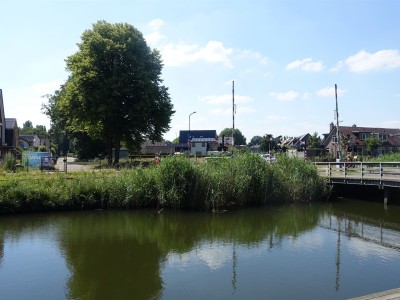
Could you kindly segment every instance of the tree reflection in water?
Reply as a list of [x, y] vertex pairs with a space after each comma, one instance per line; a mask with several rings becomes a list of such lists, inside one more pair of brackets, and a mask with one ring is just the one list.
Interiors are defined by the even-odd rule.
[[[58, 247], [71, 274], [65, 283], [65, 294], [68, 298], [91, 299], [113, 299], [122, 298], [149, 299], [162, 298], [164, 293], [169, 293], [163, 274], [167, 261], [174, 255], [181, 256], [188, 253], [199, 255], [196, 250], [211, 244], [215, 246], [211, 251], [228, 249], [228, 275], [231, 271], [229, 283], [233, 293], [241, 292], [240, 288], [245, 275], [240, 273], [238, 266], [241, 262], [243, 250], [258, 247], [279, 252], [287, 240], [296, 241], [305, 233], [318, 227], [336, 232], [335, 264], [327, 263], [327, 273], [336, 272], [335, 291], [344, 290], [340, 283], [341, 261], [346, 254], [341, 251], [346, 248], [342, 245], [349, 239], [363, 239], [377, 243], [376, 233], [384, 232], [382, 246], [399, 239], [390, 237], [389, 233], [400, 235], [400, 226], [398, 220], [399, 209], [380, 210], [374, 204], [368, 205], [355, 205], [351, 202], [341, 204], [311, 205], [273, 206], [265, 208], [257, 208], [216, 214], [193, 212], [177, 212], [164, 210], [162, 214], [156, 214], [152, 211], [100, 211], [64, 213], [43, 215], [15, 216], [0, 219], [0, 272], [2, 268], [1, 261], [10, 236], [15, 243], [29, 232], [39, 233], [43, 230], [46, 234], [51, 231], [50, 238], [56, 237]], [[389, 225], [395, 227], [387, 229], [381, 227]], [[373, 209], [364, 210], [365, 206]]]
[[[72, 275], [68, 282], [68, 297], [86, 299], [93, 298], [97, 299], [124, 298], [134, 295], [139, 299], [159, 298], [162, 294], [163, 283], [160, 275], [163, 263], [169, 253], [185, 253], [206, 242], [220, 241], [240, 244], [253, 245], [270, 241], [269, 247], [280, 244], [280, 240], [285, 236], [289, 235], [295, 238], [302, 231], [311, 229], [316, 226], [318, 217], [317, 211], [312, 212], [309, 208], [294, 207], [283, 210], [272, 208], [274, 212], [268, 213], [264, 210], [252, 210], [250, 219], [248, 210], [218, 215], [212, 215], [207, 213], [173, 212], [165, 212], [161, 215], [155, 215], [151, 212], [94, 212], [74, 215], [66, 219], [60, 228], [59, 242]], [[234, 263], [232, 272], [232, 285], [234, 290], [236, 283], [236, 267]], [[233, 246], [233, 263], [237, 260]]]

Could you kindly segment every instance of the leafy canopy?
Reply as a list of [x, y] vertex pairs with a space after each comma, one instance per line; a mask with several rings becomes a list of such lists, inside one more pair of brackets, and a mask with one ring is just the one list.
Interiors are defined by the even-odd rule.
[[171, 117], [174, 112], [167, 87], [163, 86], [161, 78], [162, 64], [160, 53], [156, 50], [151, 50], [147, 45], [141, 32], [129, 24], [123, 23], [111, 24], [104, 21], [97, 21], [90, 30], [86, 30], [82, 35], [78, 51], [66, 59], [67, 69], [70, 73], [70, 77], [53, 100], [54, 117], [59, 119], [58, 123], [65, 126], [65, 131], [72, 132], [82, 132], [94, 139], [100, 139], [106, 142], [109, 160], [111, 164], [112, 151], [115, 147], [115, 164], [119, 159], [119, 151], [122, 142], [131, 150], [138, 149], [145, 139], [160, 140], [163, 134], [168, 130]]
[[[245, 145], [246, 143], [246, 139], [243, 135], [239, 129], [235, 128], [234, 131], [234, 141], [235, 145]], [[222, 130], [219, 135], [220, 137], [224, 136], [227, 137], [232, 136], [232, 128], [226, 128]]]

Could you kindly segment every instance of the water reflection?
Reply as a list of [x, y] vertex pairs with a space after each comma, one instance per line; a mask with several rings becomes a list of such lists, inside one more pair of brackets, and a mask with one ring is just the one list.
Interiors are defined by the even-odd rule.
[[[0, 218], [0, 278], [7, 278], [4, 273], [10, 241], [17, 243], [33, 233], [39, 233], [54, 244], [69, 270], [67, 279], [63, 284], [66, 298], [92, 299], [129, 298], [146, 299], [175, 298], [181, 296], [183, 286], [192, 292], [205, 284], [210, 285], [210, 289], [227, 289], [218, 295], [241, 298], [250, 291], [257, 298], [254, 286], [258, 286], [261, 295], [267, 291], [270, 297], [297, 296], [282, 286], [289, 285], [300, 295], [306, 294], [311, 299], [319, 293], [306, 285], [311, 282], [324, 290], [335, 290], [327, 298], [343, 298], [364, 294], [342, 280], [343, 276], [348, 277], [358, 266], [351, 265], [364, 258], [367, 264], [376, 257], [400, 263], [400, 235], [399, 208], [381, 209], [372, 204], [344, 201], [331, 205], [298, 205], [228, 212], [223, 214], [165, 211], [160, 215], [147, 211], [112, 212], [98, 211], [90, 212], [6, 217]], [[296, 274], [307, 268], [313, 272], [303, 273], [299, 278]], [[207, 296], [203, 288], [201, 297]], [[348, 258], [356, 256], [356, 262]], [[21, 274], [21, 287], [24, 279]], [[328, 259], [332, 253], [333, 260]]]

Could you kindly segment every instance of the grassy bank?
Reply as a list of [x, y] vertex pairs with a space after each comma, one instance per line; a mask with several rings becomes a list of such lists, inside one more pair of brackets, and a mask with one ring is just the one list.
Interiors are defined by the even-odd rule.
[[215, 210], [273, 203], [280, 203], [321, 200], [328, 197], [329, 191], [323, 179], [319, 178], [312, 164], [296, 159], [281, 157], [276, 164], [269, 164], [257, 155], [239, 155], [234, 158], [221, 158], [202, 163], [197, 163], [181, 157], [169, 157], [164, 159], [158, 167], [138, 168], [116, 172], [86, 172], [69, 174], [59, 173], [18, 173], [10, 176], [4, 173], [0, 178], [0, 213], [36, 211], [82, 209], [122, 209], [146, 207], [160, 208]]

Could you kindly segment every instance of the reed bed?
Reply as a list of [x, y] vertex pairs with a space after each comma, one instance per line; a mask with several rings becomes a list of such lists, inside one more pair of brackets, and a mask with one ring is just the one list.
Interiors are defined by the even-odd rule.
[[281, 203], [324, 200], [328, 198], [330, 190], [323, 179], [319, 178], [314, 165], [295, 158], [280, 157], [277, 163], [270, 164], [258, 155], [244, 154], [229, 158], [218, 158], [203, 162], [195, 162], [183, 157], [174, 156], [165, 158], [158, 166], [142, 167], [116, 172], [80, 172], [68, 174], [60, 173], [46, 174], [36, 173], [32, 175], [28, 173], [0, 177], [0, 213], [28, 212], [54, 210], [104, 209], [164, 208], [205, 210], [216, 211], [232, 208]]

